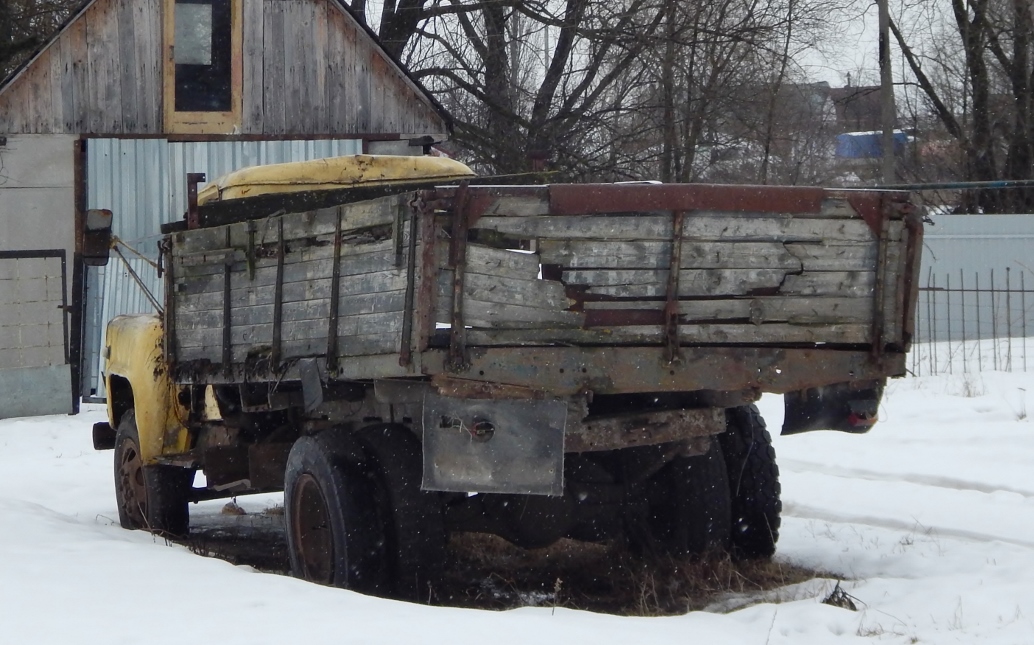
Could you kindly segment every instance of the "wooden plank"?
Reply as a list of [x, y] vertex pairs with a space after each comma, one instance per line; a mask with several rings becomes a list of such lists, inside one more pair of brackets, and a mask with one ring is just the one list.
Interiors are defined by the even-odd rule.
[[799, 275], [788, 275], [779, 291], [784, 294], [791, 295], [816, 296], [840, 296], [868, 298], [872, 296], [875, 283], [875, 272], [850, 271], [832, 272], [812, 272]]
[[[679, 302], [679, 314], [688, 321], [750, 320], [760, 323], [779, 322], [791, 322], [796, 324], [839, 323], [870, 324], [872, 319], [872, 302], [866, 298], [820, 297], [792, 297], [774, 296], [770, 297], [740, 298], [715, 300], [684, 300]], [[665, 303], [661, 300], [648, 301], [589, 301], [584, 303], [585, 310], [663, 310]]]
[[876, 267], [878, 244], [874, 241], [867, 244], [793, 243], [785, 245], [787, 250], [801, 261], [804, 270], [827, 271], [874, 271]]
[[[874, 237], [865, 221], [846, 219], [823, 219], [775, 216], [746, 216], [742, 214], [694, 214], [686, 219], [683, 232], [686, 239], [698, 241], [813, 242], [872, 242]], [[474, 228], [494, 230], [511, 236], [530, 238], [625, 240], [670, 240], [672, 236], [671, 216], [639, 215], [626, 216], [554, 216], [525, 218], [511, 217], [482, 217]]]
[[70, 109], [70, 97], [64, 97], [62, 93], [64, 78], [64, 58], [63, 50], [64, 38], [59, 38], [51, 46], [47, 52], [46, 60], [42, 55], [36, 64], [41, 65], [45, 63], [49, 66], [47, 78], [48, 90], [51, 95], [51, 113], [49, 117], [50, 132], [70, 132], [66, 125], [66, 110]]
[[[357, 275], [341, 282], [340, 288], [342, 296], [347, 296], [403, 290], [407, 281], [404, 275], [385, 275], [374, 273]], [[319, 297], [329, 297], [331, 281], [329, 277], [321, 279], [285, 283], [283, 295], [285, 303]], [[183, 286], [175, 285], [175, 296], [177, 304], [196, 299], [201, 295], [216, 293], [217, 289], [211, 288], [219, 283], [215, 282], [210, 284], [189, 283]], [[231, 299], [250, 299], [263, 290], [268, 290], [267, 286], [248, 285], [250, 286], [234, 286], [231, 292]]]
[[[392, 354], [398, 351], [399, 341], [399, 334], [395, 333], [370, 334], [340, 339], [339, 356], [368, 356], [382, 354]], [[285, 340], [282, 345], [282, 354], [285, 360], [303, 357], [323, 356], [326, 350], [326, 339], [302, 339], [300, 340]], [[185, 348], [179, 353], [179, 361], [184, 362], [198, 360], [207, 360], [217, 363], [221, 360], [221, 350], [217, 347], [198, 346]], [[261, 346], [235, 346], [232, 352], [233, 362], [237, 364], [247, 363], [250, 354], [256, 356], [268, 355], [268, 349], [264, 352]]]
[[[778, 288], [787, 276], [786, 271], [765, 269], [689, 269], [680, 271], [678, 295], [682, 297], [745, 295], [757, 290]], [[562, 279], [565, 284], [585, 286], [587, 294], [617, 297], [662, 297], [666, 292], [668, 270], [572, 270], [563, 272]]]
[[[466, 275], [464, 287], [465, 297], [484, 302], [519, 305], [560, 311], [567, 309], [576, 302], [567, 297], [564, 285], [554, 281], [509, 279], [500, 281], [498, 277], [474, 273]], [[438, 287], [439, 301], [451, 301], [452, 285], [452, 271], [444, 270], [438, 273]]]
[[[316, 210], [284, 215], [284, 234], [287, 241], [335, 235], [336, 219], [340, 210], [345, 244], [364, 243], [364, 230], [394, 224], [398, 200], [406, 198], [406, 194]], [[173, 257], [226, 247], [224, 227], [218, 226], [174, 233]], [[276, 240], [277, 218], [265, 218], [250, 223], [255, 227], [254, 244], [259, 245], [271, 243]], [[225, 225], [231, 228], [231, 247], [246, 248], [249, 243], [249, 222]], [[390, 237], [390, 230], [385, 234]]]
[[163, 94], [162, 77], [162, 40], [163, 36], [161, 22], [163, 12], [160, 0], [147, 0], [136, 5], [137, 9], [134, 18], [138, 36], [137, 60], [140, 67], [140, 78], [141, 82], [139, 104], [141, 110], [138, 117], [138, 125], [142, 133], [157, 134], [163, 132], [162, 98]]
[[328, 132], [330, 122], [326, 108], [327, 102], [327, 54], [329, 39], [327, 20], [328, 2], [312, 2], [311, 7], [312, 15], [310, 27], [311, 35], [310, 46], [306, 48], [308, 52], [307, 64], [311, 67], [313, 76], [313, 83], [310, 89], [309, 103], [308, 132]]
[[348, 131], [344, 124], [348, 123], [346, 116], [347, 103], [351, 96], [350, 86], [347, 76], [350, 72], [350, 62], [346, 53], [346, 41], [349, 33], [343, 22], [343, 17], [338, 9], [327, 2], [325, 6], [328, 31], [325, 65], [327, 78], [325, 99], [322, 106], [327, 118], [327, 131], [331, 133], [342, 133]]
[[265, 23], [264, 18], [264, 11], [266, 4], [263, 0], [244, 0], [242, 10], [243, 58], [242, 99], [243, 103], [242, 132], [246, 134], [259, 134], [263, 132], [264, 124], [264, 102], [263, 98], [264, 82], [264, 55], [263, 51]]
[[[569, 327], [578, 328], [584, 326], [585, 314], [583, 313], [480, 301], [472, 298], [465, 298], [463, 304], [464, 323], [473, 328], [516, 328]], [[450, 324], [452, 319], [451, 308], [451, 299], [439, 301], [435, 322], [443, 324]]]
[[[541, 240], [538, 249], [543, 264], [557, 264], [570, 268], [658, 269], [670, 266], [671, 241], [632, 241], [618, 242], [583, 240]], [[765, 268], [798, 271], [803, 268], [800, 259], [781, 243], [760, 242], [692, 242], [687, 240], [683, 242], [681, 267], [686, 268]]]
[[[354, 263], [349, 259], [343, 259], [341, 265], [341, 275], [349, 277], [342, 280], [342, 290], [351, 288], [360, 281], [367, 286], [369, 291], [392, 290], [397, 287], [389, 286], [406, 279], [406, 269], [395, 269], [391, 261], [378, 256], [373, 259], [361, 255]], [[284, 284], [297, 283], [307, 283], [319, 280], [330, 279], [333, 261], [329, 259], [319, 261], [284, 264]], [[250, 279], [245, 268], [241, 266], [232, 272], [231, 281], [233, 289], [260, 288], [274, 285], [276, 281], [276, 266], [260, 266], [256, 268], [254, 279]], [[178, 296], [217, 291], [222, 283], [222, 277], [217, 274], [197, 277], [176, 277], [175, 288]]]
[[283, 133], [298, 134], [304, 126], [305, 108], [303, 104], [305, 91], [303, 87], [306, 83], [302, 50], [309, 46], [303, 36], [303, 3], [295, 2], [281, 2], [282, 24], [284, 43], [282, 54], [284, 61], [283, 95], [285, 116]]
[[[401, 311], [385, 313], [344, 316], [339, 319], [339, 340], [344, 343], [350, 336], [384, 334], [389, 333], [396, 334], [401, 331], [402, 317]], [[327, 332], [327, 322], [325, 318], [290, 321], [283, 321], [283, 338], [292, 340], [313, 339], [323, 339], [325, 352]], [[222, 348], [222, 327], [204, 327], [191, 329], [177, 329], [177, 344], [179, 348], [212, 346]], [[262, 345], [271, 343], [273, 328], [273, 323], [234, 326], [231, 331], [231, 342], [234, 346], [241, 345]]]
[[90, 134], [115, 133], [122, 133], [121, 87], [120, 74], [118, 24], [115, 3], [97, 3], [87, 12], [88, 34], [86, 42], [89, 64], [89, 79], [88, 84], [90, 101], [88, 126]]
[[[378, 314], [392, 314], [402, 312], [404, 308], [403, 292], [391, 292], [387, 294], [366, 294], [339, 299], [341, 317]], [[330, 312], [330, 298], [319, 298], [305, 300], [284, 302], [282, 312], [282, 321], [287, 322], [314, 320], [328, 320]], [[195, 308], [176, 309], [176, 329], [189, 330], [203, 328], [216, 328], [222, 325], [223, 310], [213, 308], [202, 310]], [[274, 318], [275, 310], [273, 303], [236, 306], [231, 308], [231, 326], [243, 326], [263, 324], [271, 324]]]
[[141, 66], [137, 55], [140, 39], [148, 36], [137, 32], [135, 15], [141, 7], [130, 0], [117, 0], [116, 18], [118, 22], [118, 46], [120, 61], [119, 69], [120, 75], [120, 86], [134, 89], [134, 91], [127, 91], [122, 95], [120, 103], [122, 125], [129, 132], [135, 133], [139, 131], [140, 98], [142, 93], [135, 90], [142, 89], [142, 80], [139, 75]]
[[[841, 344], [863, 344], [868, 342], [871, 329], [868, 325], [798, 325], [774, 323], [759, 325], [746, 325], [725, 324], [679, 325], [680, 344], [791, 345], [818, 343]], [[507, 330], [467, 330], [468, 346], [530, 346], [554, 344], [593, 345], [658, 345], [664, 340], [662, 326], [628, 326], [589, 329]]]
[[88, 120], [89, 85], [87, 80], [89, 67], [86, 44], [88, 20], [83, 17], [73, 23], [63, 37], [67, 43], [66, 55], [71, 64], [71, 68], [68, 73], [71, 77], [66, 81], [72, 88], [73, 105], [71, 119], [71, 132], [86, 132]]
[[69, 32], [57, 40], [52, 47], [51, 70], [52, 91], [55, 95], [54, 102], [55, 110], [60, 112], [60, 119], [55, 113], [55, 127], [58, 132], [73, 132], [75, 107], [74, 86], [74, 79], [72, 73], [72, 59], [69, 51], [70, 47]]
[[289, 4], [275, 0], [262, 0], [264, 5], [263, 50], [263, 131], [269, 135], [284, 134], [286, 125], [285, 98], [285, 68], [284, 5]]
[[[346, 294], [339, 299], [340, 315], [349, 315], [396, 311], [403, 311], [405, 290], [396, 290], [383, 292], [359, 294]], [[268, 289], [231, 290], [231, 306], [235, 311], [261, 307], [269, 307], [273, 302], [272, 292]], [[202, 314], [212, 311], [222, 312], [221, 295], [214, 293], [204, 293], [184, 300], [177, 307], [177, 312], [186, 315]], [[297, 303], [303, 303], [313, 301], [326, 301], [330, 296], [329, 288], [325, 290], [307, 290], [301, 294], [295, 292], [292, 296], [305, 295], [305, 299], [285, 300], [284, 305], [285, 312]], [[288, 291], [285, 286], [285, 299]]]
[[370, 60], [372, 54], [371, 45], [360, 30], [354, 30], [353, 47], [354, 74], [352, 78], [353, 84], [353, 108], [350, 115], [350, 123], [354, 123], [359, 132], [383, 131], [375, 127], [376, 114], [372, 105], [372, 97], [373, 91], [371, 87], [372, 79]]
[[[465, 270], [469, 273], [479, 273], [487, 275], [511, 276], [521, 279], [537, 280], [540, 269], [539, 255], [525, 251], [501, 249], [472, 243], [467, 245], [466, 266]], [[448, 268], [448, 245], [438, 245], [436, 250], [438, 268]]]
[[520, 194], [512, 194], [512, 188], [506, 193], [492, 195], [489, 188], [481, 188], [474, 193], [472, 208], [476, 208], [484, 216], [490, 217], [497, 216], [518, 217], [545, 216], [550, 214], [548, 187], [520, 187]]
[[[232, 248], [193, 253], [175, 258], [176, 274], [182, 280], [221, 273], [224, 259], [232, 259], [232, 270], [239, 273], [249, 273], [246, 249]], [[394, 244], [389, 240], [360, 244], [342, 244], [341, 258], [354, 273], [396, 269]], [[308, 245], [299, 247], [299, 240], [287, 241], [289, 251], [285, 258], [285, 265], [309, 264], [333, 259], [334, 249], [330, 240], [317, 238], [314, 244], [312, 239], [304, 241]], [[276, 260], [265, 255], [266, 251], [260, 248], [255, 252], [257, 256], [250, 267], [257, 271], [275, 266]], [[364, 270], [363, 266], [371, 267]]]
[[823, 199], [820, 211], [817, 215], [824, 218], [860, 218], [858, 214], [846, 199], [835, 197]]

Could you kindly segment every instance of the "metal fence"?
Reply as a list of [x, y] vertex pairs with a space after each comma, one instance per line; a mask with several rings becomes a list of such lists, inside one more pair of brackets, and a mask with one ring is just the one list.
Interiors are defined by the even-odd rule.
[[1034, 331], [1032, 313], [1034, 306], [1034, 276], [1027, 278], [1028, 271], [1007, 269], [998, 271], [943, 273], [928, 272], [920, 289], [916, 315], [915, 341], [910, 356], [910, 370], [916, 375], [977, 372], [985, 370], [1010, 371], [1028, 371], [1028, 352], [1034, 341], [1028, 334]]

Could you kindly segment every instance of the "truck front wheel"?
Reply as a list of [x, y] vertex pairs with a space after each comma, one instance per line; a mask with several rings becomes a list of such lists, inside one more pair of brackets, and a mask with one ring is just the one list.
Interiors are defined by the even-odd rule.
[[732, 503], [731, 541], [733, 555], [744, 558], [766, 558], [774, 555], [779, 530], [781, 509], [779, 473], [771, 437], [756, 406], [749, 405], [727, 409], [727, 431], [718, 436], [727, 467]]
[[114, 475], [117, 506], [121, 527], [128, 529], [143, 529], [168, 537], [181, 537], [187, 535], [189, 528], [189, 498], [194, 474], [193, 470], [173, 466], [144, 464], [140, 449], [140, 444], [134, 410], [130, 409], [124, 413], [117, 429], [114, 458]]

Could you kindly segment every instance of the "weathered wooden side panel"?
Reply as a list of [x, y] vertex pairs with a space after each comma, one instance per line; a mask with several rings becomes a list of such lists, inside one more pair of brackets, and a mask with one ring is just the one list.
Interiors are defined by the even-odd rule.
[[[411, 353], [460, 345], [469, 348], [630, 346], [649, 347], [691, 346], [867, 349], [878, 340], [881, 347], [904, 344], [902, 292], [906, 274], [908, 234], [902, 214], [889, 209], [877, 234], [869, 222], [848, 215], [838, 205], [799, 215], [707, 211], [682, 218], [659, 212], [587, 215], [541, 215], [542, 197], [536, 190], [517, 188], [486, 207], [462, 243], [454, 236], [466, 220], [446, 201], [431, 207], [411, 194], [173, 234], [173, 312], [169, 318], [178, 363], [197, 361], [215, 366], [231, 362], [235, 368], [273, 358], [281, 368], [302, 357], [352, 358], [385, 355], [404, 367]], [[480, 203], [476, 187], [465, 205]], [[459, 284], [463, 302], [453, 306]]]
[[[196, 361], [222, 366], [228, 355], [234, 365], [268, 358], [277, 346], [281, 364], [304, 357], [329, 355], [331, 335], [335, 336], [338, 357], [399, 352], [410, 269], [401, 259], [398, 250], [409, 243], [406, 220], [410, 213], [403, 197], [388, 197], [380, 200], [174, 234], [172, 247], [173, 297], [174, 305], [167, 317], [177, 363]], [[336, 321], [332, 315], [331, 302], [338, 301]], [[332, 276], [336, 272], [340, 279], [335, 294]]]
[[[883, 343], [902, 343], [901, 314], [897, 305], [907, 240], [900, 214], [889, 213], [883, 242], [847, 200], [827, 198], [817, 202], [814, 212], [687, 211], [682, 220], [678, 281], [670, 279], [674, 233], [672, 212], [619, 213], [552, 215], [548, 192], [495, 190], [473, 195], [467, 201], [481, 216], [473, 223], [476, 230], [529, 241], [543, 267], [544, 283], [564, 287], [565, 300], [550, 295], [527, 276], [501, 269], [500, 261], [479, 270], [497, 279], [481, 290], [465, 286], [464, 322], [473, 329], [467, 336], [468, 346], [563, 344], [589, 345], [658, 344], [665, 341], [664, 310], [675, 306], [678, 338], [682, 344], [870, 344], [878, 332]], [[451, 303], [450, 280], [443, 279], [439, 293], [439, 302]], [[448, 308], [439, 305], [438, 322], [449, 323]], [[882, 280], [882, 301], [877, 307], [877, 283]], [[529, 314], [514, 315], [515, 304]], [[479, 271], [467, 265], [468, 274]]]

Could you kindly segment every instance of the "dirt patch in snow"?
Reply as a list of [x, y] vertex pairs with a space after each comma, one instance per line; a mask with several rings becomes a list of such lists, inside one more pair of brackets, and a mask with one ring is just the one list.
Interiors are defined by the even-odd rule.
[[[520, 549], [497, 537], [483, 534], [462, 533], [451, 536], [444, 582], [428, 600], [433, 605], [500, 610], [525, 606], [558, 607], [624, 615], [677, 615], [691, 610], [719, 607], [728, 597], [754, 596], [769, 603], [780, 598], [764, 593], [825, 575], [777, 560], [736, 562], [722, 553], [698, 559], [652, 558], [631, 553], [622, 544], [593, 544], [564, 539], [547, 548], [532, 550]], [[192, 518], [191, 537], [183, 543], [196, 553], [254, 567], [260, 571], [288, 575], [289, 566], [283, 516], [274, 512], [210, 514]]]

